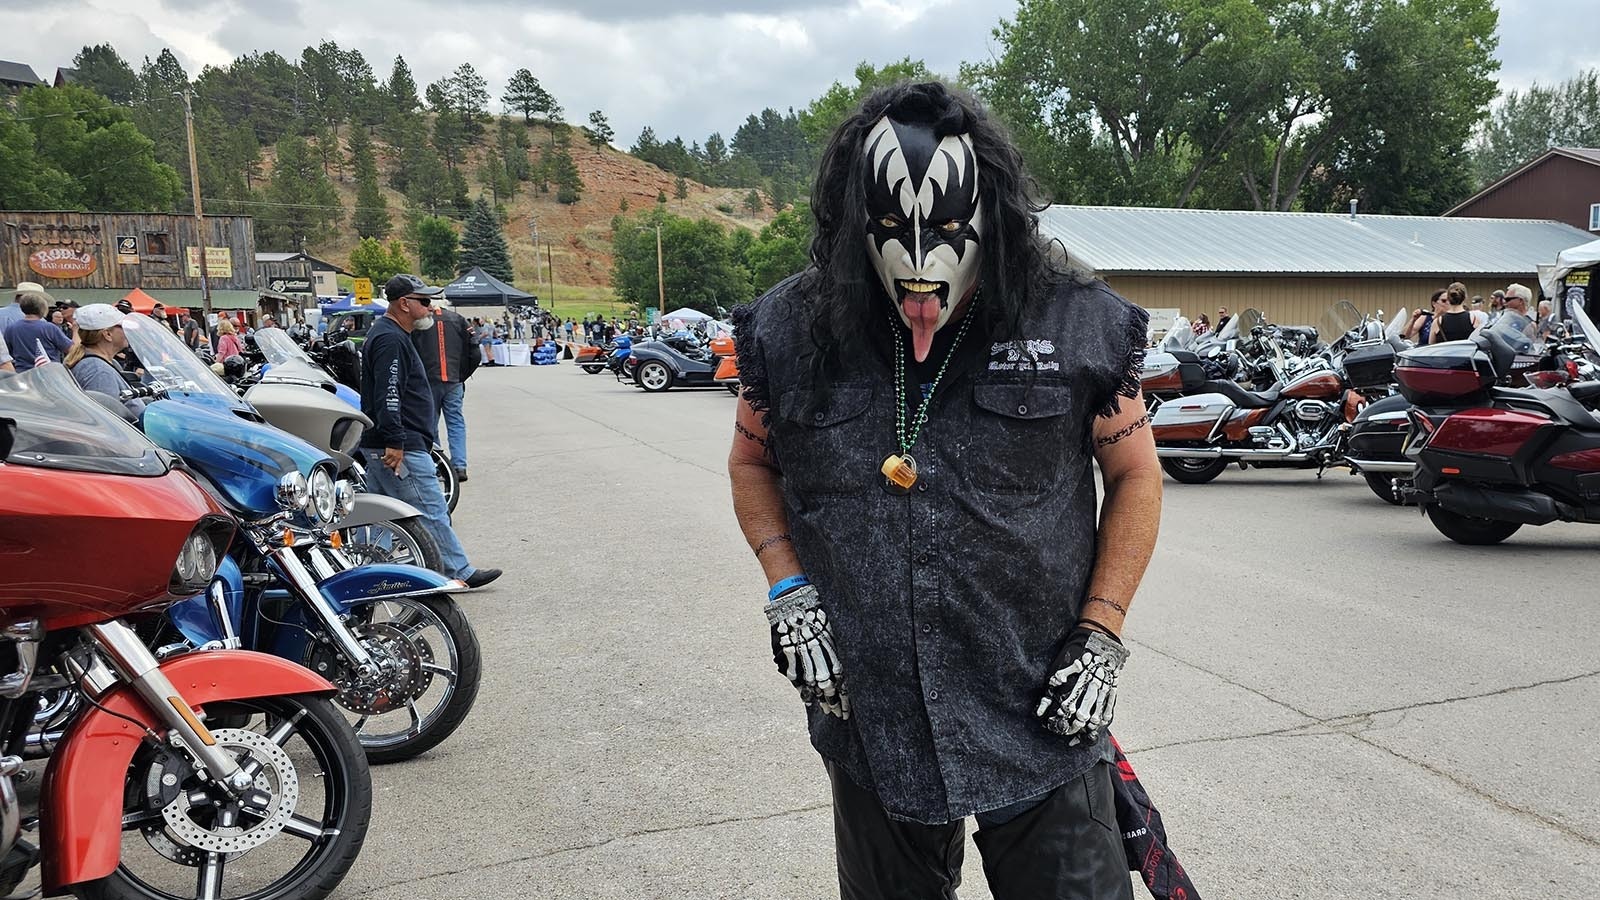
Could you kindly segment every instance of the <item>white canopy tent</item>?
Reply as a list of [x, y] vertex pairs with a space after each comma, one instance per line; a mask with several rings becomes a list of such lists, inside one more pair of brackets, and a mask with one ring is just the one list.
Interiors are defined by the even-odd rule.
[[1600, 239], [1560, 251], [1553, 266], [1538, 266], [1538, 273], [1541, 287], [1545, 296], [1553, 298], [1558, 296], [1561, 286], [1559, 282], [1574, 270], [1587, 268], [1600, 264]]
[[685, 307], [660, 315], [660, 321], [666, 321], [677, 319], [685, 323], [696, 323], [709, 320], [713, 317], [688, 307]]

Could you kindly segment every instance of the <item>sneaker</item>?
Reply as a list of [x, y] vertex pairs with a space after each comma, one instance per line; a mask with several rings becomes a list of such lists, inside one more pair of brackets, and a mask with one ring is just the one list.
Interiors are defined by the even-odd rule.
[[468, 474], [466, 468], [454, 470], [458, 483], [464, 483], [468, 481]]
[[469, 588], [478, 588], [490, 584], [501, 576], [502, 570], [495, 568], [478, 568], [464, 580]]

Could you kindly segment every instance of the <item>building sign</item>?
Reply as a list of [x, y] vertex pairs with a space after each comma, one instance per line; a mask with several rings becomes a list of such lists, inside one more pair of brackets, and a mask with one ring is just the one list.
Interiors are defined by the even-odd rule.
[[91, 253], [69, 247], [50, 247], [37, 250], [31, 253], [28, 258], [29, 267], [37, 274], [51, 278], [67, 280], [82, 278], [94, 272], [97, 267], [97, 261]]
[[365, 278], [357, 278], [353, 280], [353, 291], [356, 302], [366, 304], [371, 302], [373, 295], [373, 289], [372, 280]]
[[271, 291], [284, 294], [310, 294], [312, 290], [312, 280], [308, 278], [274, 278], [269, 280], [268, 286]]
[[67, 245], [76, 247], [89, 246], [98, 246], [102, 243], [100, 225], [96, 223], [90, 224], [70, 224], [51, 222], [27, 222], [14, 224], [7, 222], [7, 226], [15, 230], [18, 243], [22, 245]]
[[[230, 278], [234, 272], [230, 247], [205, 247], [205, 249], [206, 257], [206, 275], [212, 278]], [[192, 278], [198, 278], [200, 274], [199, 268], [200, 248], [190, 245], [187, 249], [187, 275]]]
[[120, 265], [138, 265], [140, 261], [136, 237], [132, 235], [117, 235], [115, 245], [116, 263]]

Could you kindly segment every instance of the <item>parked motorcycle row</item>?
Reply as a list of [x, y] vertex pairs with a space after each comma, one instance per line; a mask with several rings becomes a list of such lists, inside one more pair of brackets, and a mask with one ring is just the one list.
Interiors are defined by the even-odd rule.
[[[0, 895], [10, 894], [38, 864], [44, 891], [97, 898], [323, 898], [337, 886], [360, 852], [370, 822], [370, 764], [407, 759], [434, 747], [459, 728], [473, 707], [482, 671], [476, 634], [452, 596], [467, 585], [433, 571], [438, 552], [407, 504], [360, 490], [360, 467], [352, 455], [369, 422], [329, 370], [278, 330], [257, 332], [257, 359], [235, 372], [242, 396], [156, 321], [131, 316], [123, 326], [145, 375], [120, 398], [86, 394], [60, 364], [0, 378], [0, 491], [9, 508], [0, 521], [0, 613]], [[36, 810], [23, 811], [14, 788], [34, 759], [47, 759]], [[148, 402], [137, 428], [125, 421], [123, 401], [139, 396]]]
[[1246, 310], [1215, 335], [1196, 341], [1186, 327], [1179, 327], [1147, 356], [1142, 379], [1158, 453], [1166, 474], [1185, 484], [1207, 484], [1227, 468], [1346, 468], [1363, 477], [1374, 493], [1391, 504], [1416, 504], [1443, 535], [1462, 544], [1495, 544], [1522, 528], [1557, 521], [1600, 523], [1600, 357], [1594, 337], [1600, 333], [1579, 305], [1568, 311], [1572, 318], [1540, 347], [1530, 340], [1530, 320], [1510, 310], [1468, 340], [1413, 347], [1399, 337], [1404, 310], [1385, 329], [1379, 317], [1365, 317], [1343, 300], [1325, 314], [1323, 330], [1270, 326], [1256, 310]]
[[705, 341], [688, 331], [677, 331], [650, 340], [638, 341], [628, 334], [619, 335], [615, 341], [601, 346], [589, 345], [576, 349], [574, 363], [589, 374], [612, 373], [619, 382], [632, 385], [650, 393], [664, 392], [675, 387], [723, 387], [735, 394], [740, 390], [733, 338], [724, 335]]

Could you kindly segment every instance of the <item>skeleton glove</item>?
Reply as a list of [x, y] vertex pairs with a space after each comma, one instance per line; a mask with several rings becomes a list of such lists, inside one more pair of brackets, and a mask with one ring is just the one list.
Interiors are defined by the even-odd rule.
[[1093, 743], [1112, 720], [1119, 672], [1130, 653], [1114, 637], [1080, 626], [1072, 632], [1065, 647], [1054, 662], [1046, 690], [1035, 712], [1047, 730], [1070, 739], [1071, 746]]
[[779, 669], [797, 688], [806, 704], [817, 704], [827, 713], [846, 720], [849, 716], [849, 702], [844, 690], [844, 668], [836, 650], [826, 611], [821, 608], [817, 590], [809, 585], [803, 585], [785, 593], [767, 606], [766, 613], [770, 625], [774, 659]]

